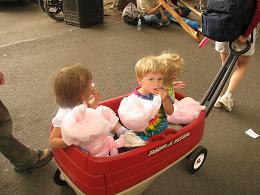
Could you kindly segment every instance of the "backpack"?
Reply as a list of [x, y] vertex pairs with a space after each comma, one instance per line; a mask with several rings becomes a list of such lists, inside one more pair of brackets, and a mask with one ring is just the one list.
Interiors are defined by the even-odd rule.
[[250, 23], [255, 11], [254, 6], [251, 0], [207, 0], [207, 11], [202, 14], [202, 32], [205, 36], [217, 41], [223, 42], [228, 41], [233, 41], [236, 39], [246, 31]]
[[129, 23], [127, 24], [137, 25], [138, 21], [138, 20], [141, 16], [141, 14], [137, 9], [136, 5], [132, 3], [129, 3], [124, 9], [122, 14], [122, 18], [124, 22]]

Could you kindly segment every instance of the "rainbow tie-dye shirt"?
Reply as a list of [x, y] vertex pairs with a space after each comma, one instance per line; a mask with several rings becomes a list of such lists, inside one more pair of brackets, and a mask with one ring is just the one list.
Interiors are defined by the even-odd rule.
[[[149, 125], [150, 126], [146, 127], [145, 132], [137, 132], [137, 135], [141, 137], [143, 140], [147, 140], [148, 138], [161, 132], [167, 128], [168, 126], [167, 117], [164, 111], [164, 110], [163, 106], [161, 106], [156, 116], [151, 121], [150, 119]], [[133, 93], [134, 94], [141, 98], [146, 100], [150, 100], [152, 101], [155, 95], [153, 94], [143, 95], [140, 93], [135, 89]]]

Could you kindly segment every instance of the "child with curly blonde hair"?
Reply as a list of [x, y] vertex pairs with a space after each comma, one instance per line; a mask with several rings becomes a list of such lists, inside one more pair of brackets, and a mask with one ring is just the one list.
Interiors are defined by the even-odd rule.
[[168, 52], [164, 52], [158, 56], [156, 56], [156, 58], [161, 65], [163, 66], [164, 72], [164, 79], [163, 86], [166, 91], [171, 99], [172, 103], [174, 107], [174, 111], [171, 115], [167, 115], [167, 119], [169, 123], [176, 124], [187, 124], [191, 122], [193, 120], [198, 117], [200, 111], [205, 109], [205, 106], [201, 106], [200, 103], [189, 97], [186, 97], [180, 100], [175, 99], [175, 89], [181, 89], [185, 87], [186, 85], [184, 82], [180, 81], [176, 81], [176, 80], [180, 75], [182, 71], [184, 62], [183, 58], [178, 54], [174, 52], [166, 51]]
[[164, 82], [163, 84], [165, 89], [168, 93], [173, 103], [174, 103], [175, 97], [174, 93], [174, 89], [181, 89], [185, 87], [187, 85], [181, 81], [176, 81], [176, 80], [180, 75], [183, 69], [184, 60], [183, 59], [180, 55], [174, 52], [166, 51], [168, 52], [164, 52], [158, 56], [156, 56], [157, 60], [163, 65], [164, 73]]

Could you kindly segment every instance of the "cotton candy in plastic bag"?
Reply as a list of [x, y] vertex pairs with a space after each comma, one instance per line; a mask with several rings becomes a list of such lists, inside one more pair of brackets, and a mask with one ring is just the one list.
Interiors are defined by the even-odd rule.
[[139, 131], [144, 131], [147, 126], [149, 125], [149, 121], [155, 117], [161, 105], [161, 97], [158, 95], [154, 96], [154, 100], [146, 100], [141, 98], [134, 94], [132, 94], [129, 96], [124, 98], [121, 102], [118, 110], [118, 114], [120, 119], [124, 126], [131, 130], [141, 132]]
[[205, 106], [200, 105], [200, 103], [190, 97], [186, 97], [182, 99], [179, 102], [177, 99], [173, 105], [174, 107], [174, 111], [172, 115], [167, 115], [167, 121], [173, 124], [187, 124], [191, 122], [193, 120], [197, 118], [202, 110], [205, 110]]

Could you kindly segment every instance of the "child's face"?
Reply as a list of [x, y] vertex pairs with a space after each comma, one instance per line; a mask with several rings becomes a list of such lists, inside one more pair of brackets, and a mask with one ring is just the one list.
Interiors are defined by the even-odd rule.
[[141, 86], [141, 88], [140, 88], [144, 94], [150, 94], [148, 93], [156, 94], [159, 92], [157, 91], [163, 87], [163, 75], [160, 73], [149, 73], [142, 78], [143, 79], [138, 79], [138, 82]]

